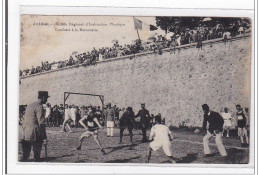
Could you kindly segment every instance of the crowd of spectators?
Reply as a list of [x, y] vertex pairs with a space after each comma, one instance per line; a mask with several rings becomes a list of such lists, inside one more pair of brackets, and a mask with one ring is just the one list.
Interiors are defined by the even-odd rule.
[[[101, 125], [105, 125], [105, 118], [104, 111], [105, 111], [107, 107], [106, 105], [103, 109], [99, 106], [85, 105], [87, 106], [77, 106], [73, 104], [72, 105], [68, 105], [68, 107], [71, 112], [75, 113], [76, 119], [75, 126], [72, 121], [70, 126], [75, 127], [80, 127], [79, 122], [80, 119], [91, 111], [95, 111], [95, 114], [101, 124]], [[63, 104], [57, 105], [53, 105], [53, 106], [49, 103], [48, 103], [44, 106], [45, 114], [46, 126], [51, 127], [60, 127], [62, 124], [64, 120], [64, 108]], [[115, 122], [116, 126], [119, 126], [119, 121], [125, 111], [126, 108], [120, 108], [115, 105], [114, 104], [113, 108], [115, 111]], [[27, 105], [20, 105], [19, 108], [19, 124], [22, 124], [23, 120], [23, 116], [24, 116]], [[150, 129], [155, 123], [155, 117], [158, 116], [162, 117], [161, 116], [160, 112], [158, 115], [151, 114], [150, 123]], [[140, 129], [140, 121], [136, 118], [135, 125], [135, 129]], [[162, 120], [165, 125], [165, 119], [163, 118]]]
[[[76, 121], [75, 122], [71, 121], [70, 123], [71, 127], [81, 127], [79, 123], [79, 120], [86, 115], [87, 115], [92, 111], [94, 112], [101, 125], [105, 126], [105, 110], [106, 110], [108, 106], [104, 106], [103, 110], [100, 106], [85, 105], [87, 106], [77, 106], [73, 104], [72, 105], [68, 105], [69, 110], [71, 114], [74, 113]], [[48, 127], [61, 127], [64, 120], [64, 108], [63, 104], [57, 105], [52, 106], [50, 103], [46, 103], [48, 104], [44, 105], [46, 125]], [[221, 111], [221, 114], [224, 120], [230, 120], [230, 127], [229, 125], [227, 129], [225, 122], [223, 126], [224, 130], [222, 134], [223, 136], [224, 132], [229, 138], [229, 129], [231, 129], [232, 130], [231, 135], [233, 135], [237, 136], [237, 129], [238, 117], [237, 112], [232, 112], [231, 110], [227, 110], [225, 114], [229, 114], [230, 117], [224, 117], [224, 113], [225, 112]], [[120, 108], [115, 105], [111, 108], [113, 108], [115, 112], [115, 126], [119, 127], [120, 118], [122, 117], [126, 110], [126, 107]], [[151, 128], [154, 124], [155, 126], [155, 118], [157, 117], [161, 118], [162, 124], [165, 124], [165, 118], [162, 118], [161, 114], [160, 113], [156, 115], [152, 114], [151, 115], [149, 119], [149, 124], [148, 128]], [[23, 124], [23, 117], [25, 114], [25, 112], [27, 105], [20, 105], [19, 108], [19, 124]], [[246, 125], [248, 129], [249, 127], [250, 119], [249, 108], [245, 107], [245, 109], [241, 108], [240, 109], [244, 114], [246, 118]], [[134, 127], [135, 129], [139, 129], [141, 128], [140, 123], [140, 119], [135, 117], [134, 122]], [[186, 128], [189, 127], [185, 125], [185, 122], [181, 122], [183, 123], [179, 125], [179, 128]], [[241, 105], [236, 105], [239, 106]], [[227, 109], [229, 108], [224, 108]]]
[[42, 66], [33, 67], [30, 69], [20, 70], [20, 76], [24, 76], [58, 69], [63, 68], [69, 66], [78, 65], [82, 64], [84, 66], [95, 65], [97, 61], [100, 61], [113, 58], [129, 55], [131, 55], [143, 52], [152, 51], [162, 54], [162, 49], [167, 48], [176, 48], [174, 47], [192, 43], [197, 43], [198, 48], [202, 47], [202, 41], [215, 39], [218, 38], [222, 38], [226, 42], [230, 38], [240, 34], [244, 34], [250, 30], [250, 25], [248, 21], [239, 20], [239, 21], [226, 25], [219, 23], [214, 26], [210, 25], [207, 25], [207, 23], [198, 24], [198, 26], [193, 28], [183, 28], [179, 31], [175, 33], [170, 32], [164, 36], [160, 35], [156, 35], [151, 36], [148, 40], [144, 42], [140, 40], [135, 40], [132, 44], [124, 45], [120, 45], [118, 40], [113, 40], [113, 44], [112, 47], [103, 47], [98, 49], [94, 48], [91, 51], [82, 53], [74, 52], [72, 54], [68, 60], [56, 62], [49, 63], [48, 61], [42, 62]]

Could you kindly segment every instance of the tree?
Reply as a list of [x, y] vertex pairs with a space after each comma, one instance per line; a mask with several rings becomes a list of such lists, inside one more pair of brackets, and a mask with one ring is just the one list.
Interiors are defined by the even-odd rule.
[[186, 28], [190, 28], [191, 29], [197, 26], [198, 26], [199, 22], [204, 18], [198, 17], [156, 17], [156, 23], [158, 27], [159, 27], [167, 33], [170, 32], [178, 33], [186, 29]]
[[[223, 18], [215, 17], [211, 17], [211, 21], [205, 22], [203, 22], [204, 17], [156, 17], [156, 25], [166, 32], [167, 33], [170, 32], [179, 33], [186, 30], [187, 29], [194, 29], [194, 28], [199, 26], [200, 25], [207, 25], [208, 27], [212, 27], [217, 25], [218, 24], [222, 24], [224, 28], [229, 28], [227, 27], [231, 24], [238, 23], [238, 21], [242, 21], [242, 19], [243, 18], [226, 18], [228, 17]], [[246, 21], [246, 23], [250, 23], [250, 19], [246, 18], [244, 18], [243, 21]]]

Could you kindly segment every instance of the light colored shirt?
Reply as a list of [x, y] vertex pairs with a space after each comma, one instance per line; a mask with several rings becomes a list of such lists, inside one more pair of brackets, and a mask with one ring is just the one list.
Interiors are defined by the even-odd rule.
[[125, 111], [121, 111], [123, 110], [119, 111], [119, 119], [120, 119]]
[[47, 107], [46, 110], [45, 118], [46, 116], [46, 118], [49, 117], [49, 116], [51, 112], [51, 108]]
[[105, 114], [107, 121], [114, 121], [115, 119], [115, 110], [112, 108], [107, 108], [105, 112]]
[[230, 120], [232, 118], [230, 113], [225, 113], [225, 112], [220, 115], [222, 116], [224, 120]]
[[76, 115], [77, 109], [75, 108], [71, 108], [70, 111], [71, 115]]
[[65, 118], [69, 118], [70, 116], [70, 110], [69, 109], [65, 109]]
[[224, 32], [223, 34], [223, 38], [224, 38], [226, 34], [228, 40], [229, 39], [231, 38], [231, 33], [229, 32]]
[[[154, 139], [154, 141], [169, 141], [171, 136], [172, 139], [172, 135], [168, 127], [162, 124], [158, 124], [154, 125], [151, 129], [150, 135], [150, 139], [151, 141], [153, 137]], [[170, 138], [169, 136], [170, 134]]]

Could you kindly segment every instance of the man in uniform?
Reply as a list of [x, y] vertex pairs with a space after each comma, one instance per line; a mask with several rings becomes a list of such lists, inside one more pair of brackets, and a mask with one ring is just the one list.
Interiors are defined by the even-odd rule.
[[140, 117], [140, 123], [142, 131], [143, 138], [142, 140], [143, 142], [147, 142], [148, 140], [147, 141], [146, 131], [149, 126], [150, 121], [150, 117], [151, 118], [148, 110], [146, 109], [145, 108], [145, 104], [143, 104], [145, 103], [141, 104], [141, 108], [142, 108], [135, 117], [138, 118], [136, 117]]
[[23, 125], [22, 126], [22, 140], [21, 140], [23, 155], [22, 159], [19, 160], [23, 162], [27, 161], [30, 155], [31, 149], [31, 147], [33, 147], [34, 155], [34, 161], [39, 163], [40, 159], [40, 155], [42, 148], [42, 144], [47, 144], [47, 139], [45, 127], [44, 109], [43, 109], [42, 105], [46, 103], [49, 96], [47, 91], [39, 91], [38, 94], [38, 101], [31, 104], [26, 108]]
[[[224, 121], [221, 115], [218, 113], [210, 110], [208, 105], [207, 104], [203, 104], [202, 107], [204, 114], [203, 129], [205, 130], [207, 129], [206, 135], [204, 136], [203, 141], [204, 151], [205, 157], [212, 157], [209, 146], [209, 141], [215, 134], [215, 140], [218, 150], [223, 158], [227, 156], [227, 153], [224, 146], [222, 142], [222, 137], [221, 139], [222, 134]], [[208, 126], [207, 128], [207, 124], [208, 122]]]

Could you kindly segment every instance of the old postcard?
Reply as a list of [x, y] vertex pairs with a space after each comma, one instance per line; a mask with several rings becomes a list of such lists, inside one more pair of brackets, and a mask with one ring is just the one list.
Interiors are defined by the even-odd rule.
[[87, 163], [164, 164], [249, 164], [251, 159], [249, 153], [253, 149], [250, 137], [254, 123], [251, 117], [251, 80], [252, 40], [252, 19], [244, 17], [186, 16], [133, 16], [43, 15], [21, 15], [20, 26], [20, 66], [19, 89], [19, 132], [18, 160], [21, 164], [34, 162], [41, 163]]

